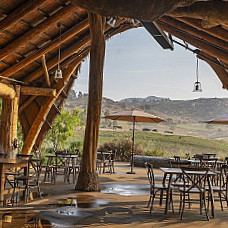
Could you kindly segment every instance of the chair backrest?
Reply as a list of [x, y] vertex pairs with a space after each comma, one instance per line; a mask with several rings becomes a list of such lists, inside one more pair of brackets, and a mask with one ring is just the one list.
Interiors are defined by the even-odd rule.
[[193, 157], [195, 160], [199, 160], [203, 158], [203, 155], [201, 154], [194, 154]]
[[228, 165], [222, 165], [221, 170], [220, 168], [219, 182], [220, 183], [218, 183], [220, 187], [225, 187], [227, 192], [228, 192]]
[[175, 161], [179, 162], [180, 160], [180, 156], [175, 155], [173, 156]]
[[116, 158], [116, 156], [117, 150], [115, 149], [113, 149], [110, 156], [112, 162], [113, 161], [114, 162]]
[[192, 189], [197, 189], [198, 192], [203, 192], [205, 189], [206, 184], [207, 180], [207, 176], [210, 169], [208, 168], [199, 168], [189, 167], [187, 168], [182, 168], [184, 184], [184, 191], [187, 192], [191, 192]]
[[206, 168], [207, 167], [213, 170], [215, 170], [217, 166], [217, 162], [218, 158], [209, 158], [205, 159], [207, 158], [203, 158], [201, 159], [200, 160], [200, 167]]
[[148, 179], [150, 183], [150, 184], [152, 188], [155, 184], [155, 181], [153, 169], [153, 165], [151, 163], [147, 162], [146, 161], [145, 166], [147, 170], [147, 173]]
[[[32, 174], [32, 178], [33, 177], [37, 180], [35, 181], [39, 181], [40, 175], [41, 174], [42, 166], [44, 159], [40, 159], [37, 158], [33, 159], [29, 159], [28, 163], [29, 167], [28, 172], [28, 176], [31, 176]], [[30, 172], [31, 170], [29, 169], [32, 169], [32, 173]]]
[[190, 167], [191, 166], [191, 162], [189, 161], [177, 161], [173, 160], [175, 161], [170, 161], [169, 163], [170, 167], [175, 168]]

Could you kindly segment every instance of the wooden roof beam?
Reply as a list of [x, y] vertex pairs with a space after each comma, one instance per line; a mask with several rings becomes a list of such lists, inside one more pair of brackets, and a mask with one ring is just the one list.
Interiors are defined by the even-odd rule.
[[45, 55], [42, 55], [41, 59], [44, 72], [45, 80], [48, 86], [49, 88], [50, 86], [50, 80], [48, 71], [46, 63]]
[[226, 63], [228, 63], [228, 54], [224, 49], [224, 51], [220, 49], [215, 47], [216, 46], [211, 45], [207, 42], [203, 41], [203, 40], [189, 34], [185, 31], [179, 30], [177, 24], [175, 27], [171, 25], [168, 23], [160, 21], [157, 21], [157, 22], [162, 29], [171, 34], [177, 37], [202, 50], [208, 54], [216, 58], [217, 58]]
[[[223, 86], [223, 88], [228, 90], [228, 74], [226, 70], [222, 67], [221, 67], [218, 65], [214, 63], [213, 62], [217, 62], [219, 64], [221, 64], [217, 59], [205, 53], [201, 53], [201, 55], [198, 55], [198, 57], [208, 63], [217, 75], [221, 82], [222, 82]], [[212, 62], [213, 61], [208, 60], [210, 59], [212, 60], [214, 61]]]
[[54, 89], [47, 88], [31, 87], [25, 86], [21, 86], [21, 94], [24, 95], [42, 96], [46, 96], [55, 97], [56, 95], [56, 90]]
[[153, 22], [166, 13], [171, 11], [179, 7], [188, 6], [192, 4], [202, 0], [161, 0], [163, 1], [157, 0], [114, 0], [110, 1], [104, 0], [72, 0], [70, 1], [79, 7], [87, 10], [94, 13], [99, 14], [103, 16], [116, 16], [128, 18], [133, 18], [137, 19], [141, 21], [149, 21]]
[[26, 1], [26, 3], [21, 5], [18, 7], [13, 11], [6, 17], [2, 20], [0, 22], [0, 32], [1, 32], [6, 29], [13, 25], [19, 21], [29, 13], [39, 7], [48, 0], [29, 0], [31, 1]]
[[64, 42], [71, 38], [85, 29], [89, 27], [88, 19], [86, 18], [81, 22], [65, 32], [61, 36], [61, 41], [58, 37], [34, 53], [30, 55], [29, 56], [18, 63], [7, 69], [1, 73], [2, 75], [10, 77], [12, 75], [16, 72], [18, 71], [32, 62], [41, 57], [41, 56], [57, 47]]
[[219, 25], [223, 24], [227, 25], [228, 21], [228, 2], [222, 1], [211, 1], [210, 3], [206, 2], [198, 2], [187, 7], [178, 8], [168, 14], [171, 16], [176, 17], [187, 17], [199, 19], [202, 19], [202, 27], [209, 28]]
[[184, 22], [184, 23], [189, 25], [195, 28], [203, 31], [209, 34], [218, 38], [227, 42], [228, 42], [227, 30], [224, 29], [219, 26], [214, 27], [210, 28], [203, 28], [201, 24], [201, 20], [193, 19], [192, 18], [178, 17], [177, 19], [180, 21]]
[[[90, 42], [90, 38], [91, 37], [87, 36], [86, 37], [82, 39], [78, 42], [70, 46], [68, 49], [64, 50], [61, 54], [61, 62], [73, 54], [77, 52], [82, 49], [83, 49], [83, 46], [88, 45]], [[35, 72], [31, 74], [26, 78], [25, 77], [24, 82], [29, 83], [30, 83], [35, 80], [43, 74], [43, 70], [44, 69], [40, 68], [39, 69], [35, 71]], [[47, 62], [47, 66], [48, 70], [52, 69], [58, 62], [58, 55], [57, 55], [51, 59]]]
[[[82, 39], [81, 39], [76, 43], [72, 45], [67, 49], [61, 53], [61, 62], [69, 57], [75, 53], [79, 52], [80, 50], [84, 49], [84, 47], [89, 45], [90, 43], [90, 36], [87, 36]], [[38, 69], [32, 74], [31, 74], [26, 78], [24, 80], [25, 83], [30, 83], [35, 80], [42, 75], [43, 72], [42, 69]], [[58, 62], [58, 57], [56, 54], [56, 56], [49, 60], [47, 64], [47, 66], [48, 70], [53, 69], [51, 68], [55, 67]], [[112, 29], [114, 30], [110, 33], [113, 35], [114, 35], [126, 30], [126, 28], [129, 29], [129, 25], [123, 25], [116, 29]], [[109, 36], [104, 37], [107, 39], [111, 36], [111, 35]], [[111, 26], [105, 26], [108, 28]]]
[[222, 49], [220, 50], [224, 50], [228, 51], [228, 42], [224, 41], [213, 36], [203, 31], [199, 30], [184, 23], [178, 20], [171, 18], [172, 17], [163, 16], [160, 20], [170, 25], [186, 32], [196, 37], [206, 41], [207, 42], [220, 48]]
[[55, 23], [56, 23], [64, 17], [72, 13], [75, 9], [75, 7], [71, 4], [70, 4], [56, 12], [55, 14], [48, 18], [32, 29], [25, 33], [15, 40], [0, 50], [0, 60], [4, 59], [6, 57], [17, 49], [37, 36], [41, 33], [46, 30]]

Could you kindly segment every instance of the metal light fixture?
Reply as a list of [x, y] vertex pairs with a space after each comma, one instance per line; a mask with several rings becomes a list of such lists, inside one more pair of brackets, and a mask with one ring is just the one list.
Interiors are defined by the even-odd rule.
[[[57, 70], [55, 72], [54, 79], [57, 80], [61, 79], [63, 78], [62, 74], [62, 70], [60, 68], [61, 54], [61, 44], [59, 45], [58, 56], [58, 63]], [[59, 24], [57, 25], [59, 29], [59, 38], [61, 42], [61, 25]]]
[[115, 26], [117, 19], [113, 17], [111, 17], [107, 20], [107, 24], [111, 26], [111, 27], [115, 27]]
[[140, 21], [135, 19], [132, 19], [132, 22], [133, 26], [138, 26], [136, 25], [140, 24]]
[[199, 71], [198, 73], [199, 67], [199, 60], [197, 56], [196, 74], [197, 80], [194, 84], [193, 92], [202, 92], [201, 82], [200, 84], [199, 80]]

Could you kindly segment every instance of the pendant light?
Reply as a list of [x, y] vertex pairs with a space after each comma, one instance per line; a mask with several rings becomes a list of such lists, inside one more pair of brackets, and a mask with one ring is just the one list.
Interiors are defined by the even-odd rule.
[[194, 84], [193, 92], [202, 92], [201, 82], [200, 84], [199, 79], [199, 60], [197, 56], [196, 74], [196, 76], [197, 80]]
[[[60, 69], [61, 53], [61, 42], [60, 43], [58, 53], [58, 61], [57, 70], [55, 72], [54, 79], [58, 80], [63, 78], [62, 74], [62, 70]], [[61, 41], [61, 25], [60, 23], [57, 25], [59, 29], [59, 40]]]
[[111, 26], [111, 27], [115, 27], [117, 20], [115, 17], [111, 17], [107, 20], [107, 24]]

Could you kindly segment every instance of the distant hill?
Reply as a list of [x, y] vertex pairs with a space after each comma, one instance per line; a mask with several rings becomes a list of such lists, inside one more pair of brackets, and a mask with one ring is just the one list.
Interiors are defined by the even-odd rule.
[[[163, 134], [168, 134], [194, 136], [202, 138], [222, 140], [228, 142], [228, 125], [211, 125], [198, 123], [201, 121], [209, 119], [216, 116], [221, 115], [228, 112], [228, 98], [203, 98], [191, 100], [171, 100], [167, 98], [161, 98], [153, 96], [150, 96], [146, 98], [127, 98], [120, 101], [114, 101], [107, 98], [103, 98], [102, 103], [102, 116], [126, 110], [131, 110], [135, 108], [143, 110], [149, 113], [157, 115], [164, 118], [166, 122], [158, 124], [151, 124], [137, 123], [136, 128], [137, 131], [142, 131], [145, 129], [153, 132], [157, 132]], [[69, 110], [73, 110], [77, 108], [83, 111], [87, 109], [87, 103], [88, 95], [81, 93], [77, 94], [73, 90], [65, 104], [65, 109]], [[105, 130], [113, 130], [113, 126], [117, 126], [120, 131], [128, 131], [132, 129], [131, 123], [122, 121], [118, 122], [109, 120], [101, 119], [100, 129]], [[83, 114], [84, 122], [86, 117]]]
[[150, 102], [157, 101], [170, 100], [167, 98], [165, 98], [153, 96], [148, 96], [150, 97], [142, 98], [126, 98], [119, 101], [121, 103], [125, 103], [132, 104], [140, 102]]
[[[154, 96], [150, 96], [146, 98], [129, 98], [123, 99], [119, 101], [114, 101], [107, 98], [103, 98], [102, 105], [102, 114], [108, 114], [125, 110], [130, 110], [134, 108], [141, 109], [145, 111], [162, 117], [167, 119], [168, 118], [172, 119], [172, 121], [180, 123], [181, 122], [197, 122], [214, 117], [214, 116], [221, 115], [228, 112], [228, 98], [203, 98], [192, 100], [171, 100], [167, 98], [163, 98]], [[67, 100], [65, 106], [66, 109], [73, 109], [78, 108], [84, 111], [87, 107], [87, 100], [88, 96], [87, 94], [81, 95], [78, 98], [74, 92]]]

